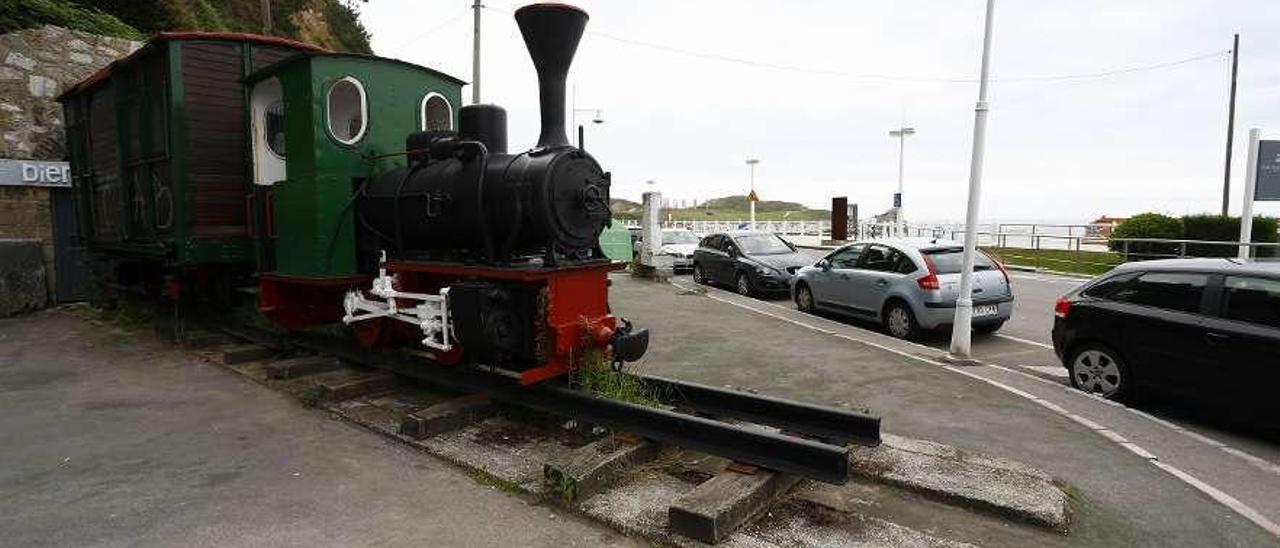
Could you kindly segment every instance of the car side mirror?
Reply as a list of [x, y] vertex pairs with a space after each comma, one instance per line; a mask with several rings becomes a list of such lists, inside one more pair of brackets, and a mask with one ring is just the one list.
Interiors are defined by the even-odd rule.
[[829, 260], [824, 258], [819, 261], [816, 266], [825, 271], [831, 270], [831, 264]]

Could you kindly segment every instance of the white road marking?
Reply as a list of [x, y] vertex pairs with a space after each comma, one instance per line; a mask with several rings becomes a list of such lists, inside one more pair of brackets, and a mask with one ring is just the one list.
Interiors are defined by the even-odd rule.
[[[884, 351], [945, 369], [996, 387], [1029, 400], [1085, 427], [1163, 470], [1178, 479], [1199, 490], [1274, 536], [1280, 539], [1280, 526], [1256, 510], [1223, 491], [1175, 467], [1159, 460], [1157, 456], [1118, 434], [1090, 420], [1026, 392], [947, 363], [802, 322], [712, 294], [709, 289], [705, 296], [716, 301], [822, 333], [867, 345]], [[1108, 400], [1094, 396], [1098, 400], [1126, 409], [1202, 441], [1211, 440], [1211, 445], [1224, 449], [1230, 449], [1226, 445], [1163, 420]], [[1093, 395], [1065, 387], [1022, 371], [993, 364], [985, 364], [992, 368], [1024, 376], [1031, 379], [1063, 388], [1073, 394]], [[1269, 462], [1237, 450], [1227, 452], [1234, 456], [1247, 455], [1272, 466]], [[935, 353], [934, 348], [916, 343], [907, 343]], [[671, 281], [671, 285], [686, 290], [690, 289]], [[1246, 458], [1246, 463], [1259, 464]], [[765, 303], [780, 308], [786, 308], [770, 303]]]
[[1089, 279], [1085, 278], [1075, 279], [1067, 278], [1057, 278], [1051, 277], [1033, 276], [1021, 274], [1016, 274], [1010, 271], [1010, 278], [1055, 283], [1078, 285], [1082, 284]]
[[1034, 371], [1046, 375], [1064, 380], [1068, 379], [1068, 374], [1066, 369], [1061, 366], [1042, 366], [1020, 365], [1020, 367]]
[[1000, 333], [996, 333], [995, 336], [1000, 338], [1034, 346], [1053, 350], [1053, 345], [1051, 344], [1030, 340]]
[[1157, 460], [1150, 460], [1152, 464], [1171, 474], [1204, 493], [1257, 525], [1276, 537], [1280, 537], [1280, 526], [1252, 508], [1226, 493], [1171, 465]]

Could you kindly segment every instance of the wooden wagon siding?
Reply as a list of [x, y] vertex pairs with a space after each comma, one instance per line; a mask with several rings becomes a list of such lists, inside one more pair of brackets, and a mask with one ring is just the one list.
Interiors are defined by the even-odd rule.
[[106, 84], [90, 96], [89, 103], [89, 159], [91, 168], [90, 185], [91, 210], [93, 217], [93, 231], [96, 239], [108, 242], [122, 240], [123, 191], [119, 175], [119, 163], [117, 142], [116, 105], [114, 99], [114, 86]]
[[242, 44], [228, 42], [185, 42], [182, 51], [182, 69], [187, 156], [186, 171], [193, 236], [229, 236], [246, 234], [246, 176], [248, 172], [245, 129], [245, 91], [239, 80], [244, 74]]

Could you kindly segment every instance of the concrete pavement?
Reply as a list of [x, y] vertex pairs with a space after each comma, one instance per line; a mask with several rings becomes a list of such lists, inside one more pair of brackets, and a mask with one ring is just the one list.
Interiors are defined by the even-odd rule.
[[200, 361], [148, 334], [125, 336], [108, 326], [95, 326], [66, 312], [51, 311], [0, 321], [0, 503], [0, 543], [5, 546], [361, 546], [378, 547], [401, 546], [635, 546], [640, 544], [584, 520], [471, 481], [463, 472], [434, 458], [300, 406], [292, 399]]
[[[831, 404], [865, 406], [882, 415], [886, 432], [929, 439], [1019, 460], [1044, 469], [1080, 487], [1085, 498], [1073, 533], [1062, 541], [1067, 544], [1117, 546], [1250, 546], [1274, 544], [1279, 533], [1264, 528], [1280, 519], [1280, 476], [1147, 418], [1010, 367], [955, 368], [935, 361], [941, 353], [935, 348], [904, 342], [846, 323], [799, 313], [787, 302], [769, 303], [713, 289], [706, 295], [682, 295], [674, 287], [616, 276], [611, 300], [616, 311], [652, 331], [650, 352], [638, 366], [640, 370], [712, 384], [749, 388], [774, 395]], [[1002, 347], [1016, 342], [997, 338], [984, 342]], [[1013, 545], [998, 537], [982, 543]], [[1238, 503], [1234, 509], [1224, 502], [1223, 494]]]

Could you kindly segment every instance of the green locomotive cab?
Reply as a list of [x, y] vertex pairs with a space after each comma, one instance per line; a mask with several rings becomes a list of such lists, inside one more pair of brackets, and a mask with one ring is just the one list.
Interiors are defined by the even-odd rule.
[[[396, 60], [354, 54], [310, 53], [292, 57], [246, 76], [251, 115], [253, 182], [250, 200], [254, 228], [251, 233], [259, 275], [259, 303], [263, 312], [285, 327], [338, 321], [342, 309], [331, 304], [348, 290], [368, 281], [369, 277], [358, 269], [354, 196], [369, 178], [405, 165], [405, 135], [424, 130], [455, 130], [464, 81], [434, 70]], [[300, 303], [316, 303], [315, 307], [299, 310]]]

